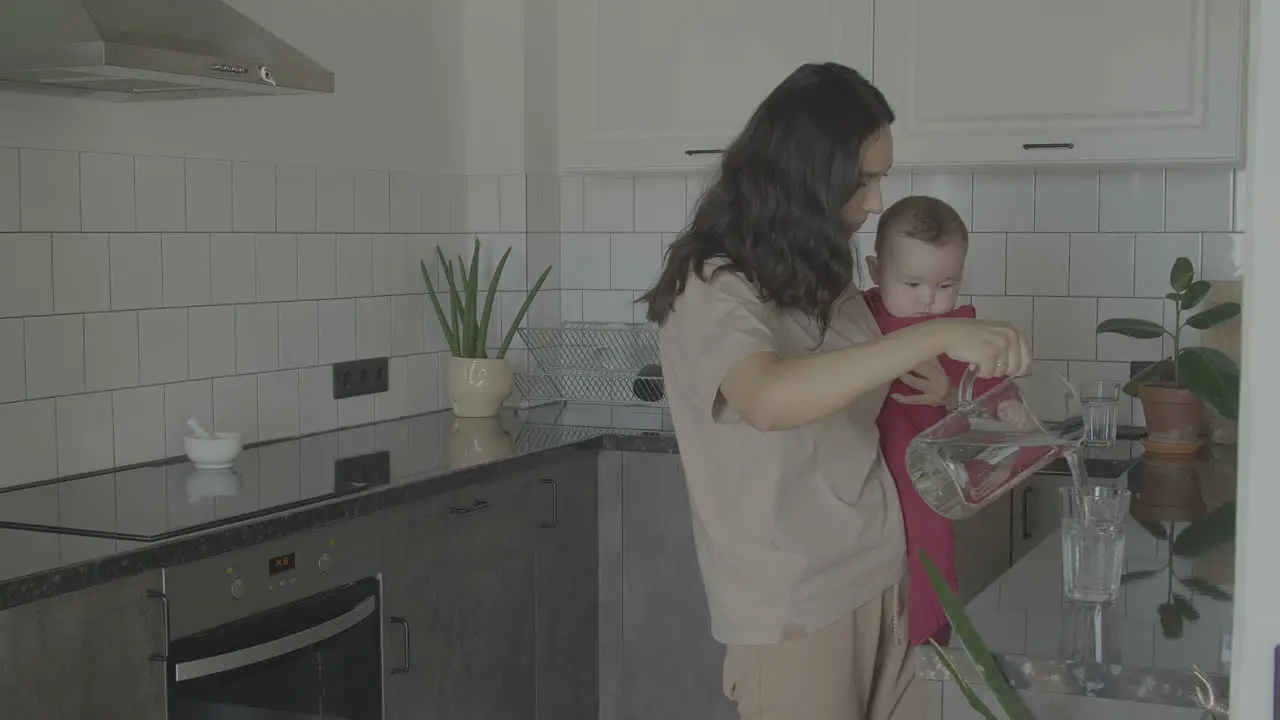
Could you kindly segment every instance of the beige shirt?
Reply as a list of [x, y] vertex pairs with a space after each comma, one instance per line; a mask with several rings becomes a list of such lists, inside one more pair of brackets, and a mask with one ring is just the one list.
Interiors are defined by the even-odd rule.
[[706, 284], [693, 276], [660, 334], [663, 373], [691, 501], [698, 557], [710, 606], [713, 636], [722, 643], [734, 645], [766, 644], [802, 636], [826, 626], [889, 590], [905, 573], [905, 541], [901, 513], [893, 481], [880, 455], [876, 420], [889, 386], [868, 393], [842, 411], [807, 426], [786, 431], [760, 432], [735, 415], [718, 391], [727, 370], [747, 355], [768, 350], [786, 358], [848, 346], [881, 336], [877, 326], [861, 295], [853, 292], [839, 305], [823, 344], [815, 349], [818, 333], [813, 321], [762, 303], [740, 275], [722, 272]]

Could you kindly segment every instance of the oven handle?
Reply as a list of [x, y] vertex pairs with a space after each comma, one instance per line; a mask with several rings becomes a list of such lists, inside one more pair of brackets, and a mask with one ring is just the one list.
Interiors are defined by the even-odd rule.
[[214, 656], [177, 664], [175, 668], [175, 680], [181, 682], [245, 667], [290, 653], [320, 643], [349, 629], [376, 612], [376, 598], [370, 596], [342, 615], [300, 632], [257, 645]]

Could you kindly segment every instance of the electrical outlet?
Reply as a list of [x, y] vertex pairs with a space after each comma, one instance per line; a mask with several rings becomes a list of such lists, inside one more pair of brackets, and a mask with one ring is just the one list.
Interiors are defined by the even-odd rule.
[[388, 357], [381, 357], [333, 364], [333, 399], [339, 399], [384, 392], [389, 389]]
[[390, 483], [391, 470], [390, 451], [378, 451], [358, 456], [338, 459], [335, 463], [335, 490], [343, 492], [375, 485], [386, 485]]

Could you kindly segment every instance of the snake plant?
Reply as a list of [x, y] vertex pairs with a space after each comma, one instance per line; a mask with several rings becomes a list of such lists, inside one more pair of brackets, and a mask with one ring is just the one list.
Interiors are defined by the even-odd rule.
[[[469, 263], [460, 255], [455, 263], [447, 259], [438, 247], [436, 253], [448, 287], [449, 310], [447, 315], [438, 297], [431, 271], [423, 259], [419, 264], [428, 292], [428, 296], [453, 358], [488, 359], [486, 342], [501, 275], [511, 252], [510, 247], [503, 253], [490, 279], [482, 311], [479, 302], [479, 264], [480, 242], [476, 237]], [[494, 357], [498, 359], [504, 358], [517, 331], [534, 299], [546, 280], [552, 268], [548, 266], [537, 279], [509, 326]]]

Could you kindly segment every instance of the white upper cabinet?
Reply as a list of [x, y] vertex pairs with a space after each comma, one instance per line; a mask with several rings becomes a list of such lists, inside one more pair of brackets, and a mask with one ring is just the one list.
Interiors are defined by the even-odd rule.
[[737, 133], [766, 94], [798, 66], [809, 61], [838, 61], [870, 75], [872, 55], [872, 0], [559, 0], [558, 48], [559, 150], [563, 170], [676, 170], [709, 166]]
[[902, 166], [938, 166], [1238, 162], [1242, 151], [1243, 64], [1245, 40], [1245, 0], [880, 0], [874, 4], [874, 80], [895, 110], [895, 160]]

